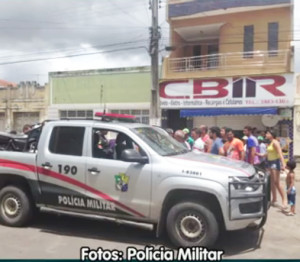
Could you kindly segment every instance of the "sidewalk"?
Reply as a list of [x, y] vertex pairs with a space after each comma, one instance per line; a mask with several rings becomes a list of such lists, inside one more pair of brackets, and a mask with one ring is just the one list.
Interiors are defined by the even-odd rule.
[[[248, 230], [227, 233], [225, 237], [222, 239], [221, 246], [225, 251], [225, 259], [300, 259], [299, 243], [300, 235], [300, 205], [299, 207], [300, 199], [300, 194], [297, 194], [296, 207], [296, 215], [290, 217], [281, 211], [280, 207], [270, 207], [266, 224], [260, 231], [254, 231], [252, 232]], [[296, 190], [300, 191], [300, 182], [295, 182]], [[278, 199], [281, 200], [280, 197], [277, 191]]]
[[280, 179], [281, 181], [285, 181], [286, 179], [287, 174], [286, 171], [281, 171], [280, 175]]
[[[281, 171], [280, 175], [280, 179], [281, 181], [285, 181], [286, 179], [287, 171]], [[296, 174], [295, 181], [298, 182], [300, 182], [300, 176]]]

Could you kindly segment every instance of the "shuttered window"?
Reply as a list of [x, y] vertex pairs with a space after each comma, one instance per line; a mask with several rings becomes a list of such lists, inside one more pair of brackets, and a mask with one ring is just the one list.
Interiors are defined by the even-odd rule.
[[254, 26], [252, 25], [247, 25], [249, 26], [244, 26], [244, 58], [251, 58], [253, 57], [254, 45]]
[[93, 110], [61, 110], [60, 113], [60, 117], [61, 119], [65, 118], [72, 119], [82, 119], [86, 118], [89, 119], [93, 119]]
[[268, 46], [269, 56], [277, 56], [278, 52], [278, 34], [279, 26], [278, 22], [273, 22], [268, 24]]

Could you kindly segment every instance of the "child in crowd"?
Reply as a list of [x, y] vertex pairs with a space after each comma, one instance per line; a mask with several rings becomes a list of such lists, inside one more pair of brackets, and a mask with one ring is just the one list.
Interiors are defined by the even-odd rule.
[[296, 164], [295, 161], [288, 161], [287, 164], [288, 173], [286, 178], [287, 190], [288, 205], [292, 206], [291, 207], [290, 211], [287, 212], [287, 215], [292, 216], [296, 215], [295, 210], [296, 195], [295, 180], [295, 176], [294, 169], [296, 168]]

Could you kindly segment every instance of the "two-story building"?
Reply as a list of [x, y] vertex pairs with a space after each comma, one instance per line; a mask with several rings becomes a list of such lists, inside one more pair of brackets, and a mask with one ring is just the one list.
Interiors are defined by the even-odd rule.
[[[293, 131], [294, 79], [291, 63], [293, 56], [291, 45], [292, 37], [292, 4], [290, 0], [169, 0], [167, 13], [170, 26], [170, 55], [164, 59], [160, 89], [160, 94], [163, 125], [176, 129], [187, 127], [198, 127], [202, 124], [209, 126], [232, 127], [241, 137], [243, 128], [249, 125], [263, 131], [268, 127], [276, 130], [280, 137], [288, 138], [287, 142], [293, 139]], [[289, 150], [292, 154], [292, 143]]]

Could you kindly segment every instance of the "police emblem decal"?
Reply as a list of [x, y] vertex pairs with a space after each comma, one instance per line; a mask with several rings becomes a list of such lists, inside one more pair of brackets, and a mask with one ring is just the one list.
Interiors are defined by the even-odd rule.
[[117, 175], [115, 175], [115, 181], [116, 189], [123, 192], [127, 192], [128, 191], [128, 187], [129, 177], [128, 175], [127, 177], [125, 173], [121, 173]]

